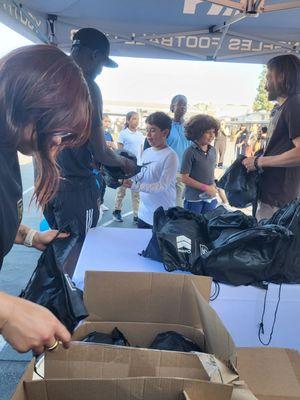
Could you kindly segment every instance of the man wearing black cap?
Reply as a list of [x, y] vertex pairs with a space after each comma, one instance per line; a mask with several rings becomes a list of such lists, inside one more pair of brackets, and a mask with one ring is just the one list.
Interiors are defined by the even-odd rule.
[[118, 65], [109, 58], [110, 45], [106, 36], [98, 30], [90, 28], [84, 28], [76, 32], [73, 37], [71, 56], [80, 67], [88, 85], [93, 106], [91, 135], [88, 142], [77, 148], [67, 148], [61, 151], [58, 157], [58, 162], [61, 172], [62, 179], [59, 190], [56, 196], [46, 207], [44, 211], [45, 217], [52, 228], [60, 229], [69, 222], [75, 219], [79, 222], [80, 233], [83, 238], [90, 227], [96, 226], [99, 218], [100, 196], [99, 186], [93, 173], [93, 164], [101, 164], [114, 167], [120, 167], [127, 173], [134, 169], [134, 163], [126, 158], [119, 156], [106, 145], [102, 124], [102, 112], [103, 106], [101, 92], [94, 80], [101, 72], [104, 66], [114, 68]]

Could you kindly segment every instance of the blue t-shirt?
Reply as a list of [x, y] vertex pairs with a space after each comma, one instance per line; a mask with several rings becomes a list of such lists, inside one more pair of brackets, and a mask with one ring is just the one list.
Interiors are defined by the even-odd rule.
[[180, 168], [185, 150], [189, 147], [191, 143], [186, 138], [184, 132], [184, 124], [177, 122], [173, 121], [169, 136], [168, 135], [167, 142], [168, 146], [170, 146], [176, 153], [178, 157], [179, 161], [179, 167], [178, 171], [180, 171]]
[[105, 141], [108, 142], [113, 142], [113, 138], [111, 134], [107, 131], [104, 131]]

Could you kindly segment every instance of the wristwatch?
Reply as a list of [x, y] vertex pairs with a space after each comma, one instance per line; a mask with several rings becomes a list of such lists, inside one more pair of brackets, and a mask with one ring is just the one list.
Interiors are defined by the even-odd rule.
[[261, 156], [256, 156], [254, 160], [254, 165], [255, 169], [259, 172], [257, 173], [263, 173], [263, 168], [258, 165], [258, 160], [260, 157]]
[[23, 244], [27, 247], [32, 247], [33, 243], [33, 241], [34, 237], [37, 232], [36, 230], [32, 229], [30, 229], [27, 234], [24, 240]]

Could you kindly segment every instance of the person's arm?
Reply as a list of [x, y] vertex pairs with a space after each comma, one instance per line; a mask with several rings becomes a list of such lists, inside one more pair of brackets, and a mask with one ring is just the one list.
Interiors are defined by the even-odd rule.
[[[258, 167], [264, 168], [273, 167], [284, 167], [282, 168], [291, 167], [295, 167], [300, 166], [300, 137], [293, 140], [294, 148], [279, 155], [269, 156], [262, 156], [257, 159], [257, 163]], [[254, 171], [255, 169], [254, 162], [256, 157], [249, 157], [242, 161], [244, 165], [248, 171]]]
[[102, 109], [102, 99], [100, 90], [97, 85], [93, 82], [87, 80], [90, 92], [93, 107], [92, 118], [92, 123], [91, 132], [89, 140], [91, 147], [94, 160], [96, 163], [100, 163], [106, 166], [116, 167], [120, 167], [126, 173], [130, 173], [134, 172], [136, 167], [135, 163], [131, 160], [124, 157], [120, 156], [115, 152], [107, 146], [104, 135], [104, 132], [101, 119]]
[[56, 237], [62, 239], [67, 237], [70, 235], [67, 233], [60, 233], [59, 235], [57, 230], [49, 230], [44, 232], [40, 232], [33, 230], [27, 226], [21, 224], [19, 227], [14, 243], [23, 245], [26, 237], [31, 230], [33, 235], [32, 242], [32, 247], [33, 247], [39, 250], [43, 251], [49, 243], [53, 241]]
[[[139, 177], [137, 174], [135, 181], [128, 181], [132, 183], [127, 183], [123, 186], [130, 187], [134, 191], [149, 193], [158, 193], [163, 191], [169, 186], [171, 181], [175, 179], [178, 166], [178, 159], [176, 154], [170, 154], [165, 161], [161, 176], [158, 182], [150, 183], [143, 183], [143, 181], [138, 181]], [[142, 176], [142, 170], [140, 174]], [[125, 186], [129, 184], [131, 186]]]
[[[262, 156], [257, 159], [257, 163], [258, 167], [264, 168], [275, 167], [284, 167], [282, 168], [295, 167], [300, 166], [300, 115], [299, 111], [300, 105], [300, 101], [298, 97], [292, 99], [287, 110], [285, 114], [285, 121], [288, 129], [290, 141], [291, 139], [293, 143], [294, 148], [283, 153], [278, 155], [268, 156]], [[243, 161], [244, 166], [246, 167], [249, 172], [255, 170], [254, 161], [255, 163], [255, 157], [249, 157]]]
[[214, 197], [216, 196], [218, 192], [216, 187], [214, 186], [216, 185], [208, 185], [201, 182], [197, 181], [189, 176], [189, 174], [181, 174], [182, 182], [188, 186], [192, 187], [198, 190], [199, 190], [206, 192], [210, 197]]
[[68, 347], [71, 337], [70, 333], [66, 329], [50, 311], [43, 307], [26, 300], [0, 292], [0, 332], [7, 341], [19, 352], [26, 352], [31, 350], [36, 354], [40, 354], [53, 345], [58, 340], [62, 342], [64, 347]]

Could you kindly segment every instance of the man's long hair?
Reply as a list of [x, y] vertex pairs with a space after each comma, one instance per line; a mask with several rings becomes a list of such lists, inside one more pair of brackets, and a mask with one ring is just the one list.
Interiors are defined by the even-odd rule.
[[282, 76], [282, 80], [277, 79], [277, 89], [281, 96], [287, 96], [287, 97], [296, 93], [300, 93], [300, 59], [296, 55], [290, 54], [275, 57], [268, 61], [267, 66], [269, 70], [274, 70], [277, 77]]

